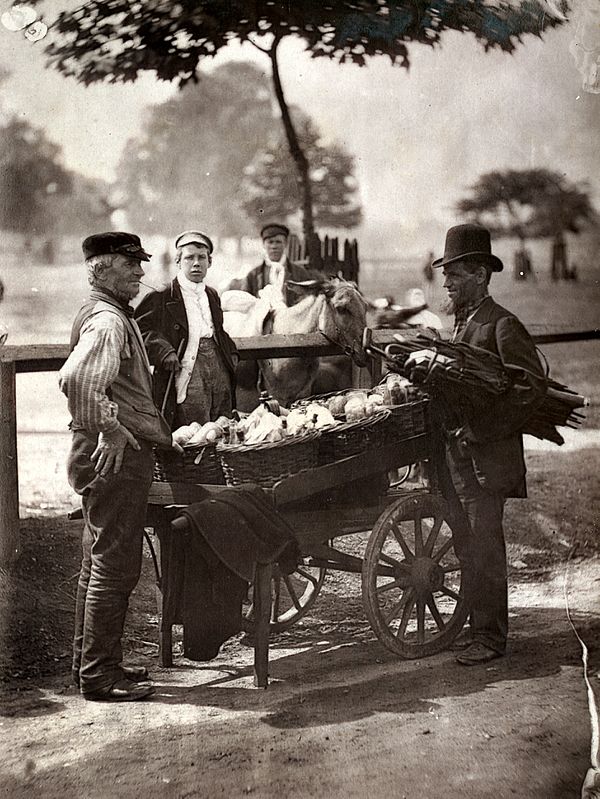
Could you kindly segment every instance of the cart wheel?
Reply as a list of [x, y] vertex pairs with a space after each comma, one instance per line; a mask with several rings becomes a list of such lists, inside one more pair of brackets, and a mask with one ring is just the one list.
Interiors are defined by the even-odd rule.
[[[271, 585], [271, 611], [270, 632], [274, 633], [286, 630], [298, 621], [313, 605], [323, 584], [326, 574], [326, 569], [301, 563], [297, 567], [295, 571], [289, 574], [282, 574], [274, 563]], [[253, 605], [250, 599], [250, 603], [245, 607], [242, 622], [242, 626], [245, 631], [250, 633], [254, 632], [254, 622]], [[252, 598], [252, 586], [249, 593]]]
[[443, 498], [426, 493], [411, 497], [403, 497], [393, 504], [379, 517], [368, 540], [362, 570], [362, 590], [364, 607], [370, 623], [378, 638], [388, 649], [406, 658], [416, 658], [432, 655], [448, 647], [463, 627], [468, 614], [461, 590], [461, 568], [454, 551], [452, 533], [448, 520], [448, 510]]

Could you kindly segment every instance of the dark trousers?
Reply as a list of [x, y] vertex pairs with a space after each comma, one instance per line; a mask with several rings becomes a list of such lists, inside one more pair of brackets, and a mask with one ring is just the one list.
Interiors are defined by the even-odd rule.
[[143, 532], [149, 490], [152, 481], [153, 463], [150, 443], [140, 440], [141, 450], [137, 451], [128, 446], [125, 451], [122, 467], [118, 474], [111, 473], [105, 478], [95, 474], [90, 456], [96, 445], [96, 436], [75, 431], [68, 465], [69, 483], [82, 497], [84, 524], [82, 543], [83, 556], [77, 592], [73, 654], [73, 673], [79, 675], [81, 691], [85, 693], [109, 686], [123, 677], [121, 641], [129, 598], [139, 579], [141, 568]]
[[472, 635], [475, 640], [501, 653], [505, 652], [508, 629], [508, 605], [506, 551], [502, 524], [505, 499], [503, 494], [482, 488], [476, 477], [470, 457], [461, 457], [454, 447], [447, 447], [446, 454], [452, 485], [449, 492], [444, 491], [454, 513], [453, 534], [456, 552], [461, 564], [465, 586], [465, 597], [470, 610]]

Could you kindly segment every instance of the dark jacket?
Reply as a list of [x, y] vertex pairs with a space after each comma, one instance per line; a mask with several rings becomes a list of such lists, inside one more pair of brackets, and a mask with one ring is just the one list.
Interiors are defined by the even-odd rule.
[[477, 442], [471, 445], [471, 456], [476, 476], [482, 487], [501, 492], [507, 496], [526, 497], [525, 466], [521, 429], [533, 411], [543, 399], [546, 389], [545, 375], [533, 341], [525, 328], [516, 316], [495, 302], [491, 297], [487, 297], [481, 304], [457, 340], [489, 351], [499, 356], [507, 373], [517, 384], [501, 395], [478, 404], [475, 400], [461, 403], [456, 409], [460, 424], [468, 424]]
[[[264, 260], [263, 263], [253, 269], [246, 275], [242, 278], [236, 278], [227, 286], [227, 290], [238, 290], [245, 291], [257, 297], [259, 291], [269, 283], [270, 272], [270, 268]], [[285, 282], [290, 280], [299, 282], [313, 279], [314, 275], [306, 268], [302, 265], [294, 263], [286, 260], [284, 275], [284, 297], [286, 305], [290, 306], [295, 304], [306, 295], [295, 293]]]
[[[154, 400], [158, 407], [162, 405], [171, 373], [161, 367], [166, 356], [173, 352], [182, 356], [188, 341], [188, 324], [185, 306], [179, 283], [175, 278], [168, 287], [161, 291], [152, 292], [145, 296], [135, 310], [135, 317], [141, 330], [150, 363], [155, 367], [153, 385]], [[235, 369], [239, 356], [235, 344], [223, 328], [223, 314], [218, 294], [212, 287], [207, 286], [206, 290], [214, 328], [214, 339], [219, 349], [230, 377], [232, 396], [235, 396]], [[165, 419], [172, 425], [176, 407], [176, 392], [172, 386], [164, 412]]]

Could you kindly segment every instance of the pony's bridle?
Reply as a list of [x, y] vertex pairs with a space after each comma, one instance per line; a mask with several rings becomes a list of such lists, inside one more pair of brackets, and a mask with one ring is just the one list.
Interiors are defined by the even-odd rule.
[[362, 357], [359, 361], [358, 357], [361, 352], [362, 348], [356, 344], [356, 340], [348, 338], [343, 330], [339, 326], [336, 321], [336, 315], [334, 309], [332, 308], [330, 298], [326, 296], [325, 298], [327, 303], [332, 310], [332, 317], [337, 339], [331, 337], [321, 330], [321, 334], [331, 343], [338, 347], [342, 352], [353, 360], [357, 365], [361, 365]]

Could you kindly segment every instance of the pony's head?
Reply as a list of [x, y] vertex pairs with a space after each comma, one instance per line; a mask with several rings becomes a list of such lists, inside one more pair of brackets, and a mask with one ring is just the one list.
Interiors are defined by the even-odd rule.
[[319, 317], [319, 329], [329, 340], [338, 345], [358, 366], [363, 367], [368, 363], [368, 355], [362, 347], [362, 337], [366, 322], [366, 312], [367, 304], [356, 284], [339, 277], [330, 277], [318, 274], [311, 280], [288, 283], [294, 291], [307, 294], [322, 295], [324, 299], [323, 308]]

